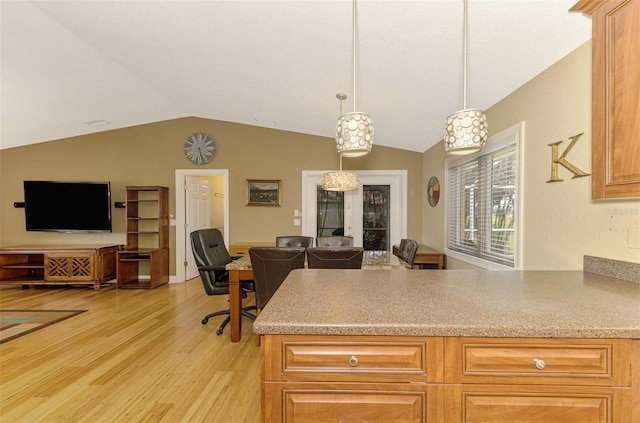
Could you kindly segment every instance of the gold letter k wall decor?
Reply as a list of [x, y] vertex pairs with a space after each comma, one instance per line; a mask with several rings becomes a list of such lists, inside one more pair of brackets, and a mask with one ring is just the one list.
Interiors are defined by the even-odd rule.
[[583, 133], [570, 137], [571, 143], [559, 157], [558, 154], [559, 146], [563, 141], [556, 142], [548, 145], [552, 147], [551, 175], [551, 179], [546, 182], [559, 182], [564, 180], [558, 177], [558, 164], [562, 165], [568, 170], [574, 174], [572, 179], [580, 177], [589, 176], [590, 174], [583, 171], [579, 168], [566, 160], [566, 157], [577, 141], [584, 134]]

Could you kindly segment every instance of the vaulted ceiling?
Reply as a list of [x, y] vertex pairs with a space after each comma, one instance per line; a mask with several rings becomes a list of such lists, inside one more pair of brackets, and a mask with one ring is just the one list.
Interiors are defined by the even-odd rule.
[[[212, 0], [46, 1], [0, 0], [1, 69], [1, 149], [180, 117], [195, 116], [331, 137], [341, 108], [335, 93], [346, 93], [343, 111], [353, 111], [352, 4], [351, 0]], [[445, 116], [462, 108], [463, 0], [361, 0], [357, 1], [356, 109], [369, 113], [375, 125], [375, 144], [422, 152], [441, 140]], [[578, 0], [470, 0], [468, 4], [468, 108], [488, 108], [591, 38], [591, 18], [567, 11]], [[95, 121], [108, 121], [107, 125], [95, 125]]]

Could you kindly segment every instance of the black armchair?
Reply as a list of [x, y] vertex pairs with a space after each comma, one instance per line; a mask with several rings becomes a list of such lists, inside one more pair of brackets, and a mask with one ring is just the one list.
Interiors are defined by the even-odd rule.
[[[190, 235], [193, 253], [198, 270], [205, 290], [208, 295], [225, 295], [229, 293], [228, 273], [225, 269], [225, 265], [231, 262], [232, 258], [229, 253], [224, 243], [223, 237], [218, 229], [204, 229], [192, 232]], [[220, 315], [227, 315], [226, 319], [223, 321], [216, 331], [217, 335], [221, 335], [225, 327], [230, 322], [230, 309], [220, 310], [209, 314], [203, 318], [202, 324], [207, 324], [208, 320], [212, 317]], [[243, 296], [246, 297], [246, 292], [253, 292], [255, 288], [253, 281], [242, 281]], [[242, 315], [255, 320], [255, 316], [247, 311], [257, 307], [251, 306], [242, 308]]]
[[304, 268], [305, 258], [305, 248], [301, 247], [254, 247], [249, 249], [249, 253], [255, 282], [256, 292], [256, 304], [259, 311], [263, 308], [287, 276], [292, 269]]

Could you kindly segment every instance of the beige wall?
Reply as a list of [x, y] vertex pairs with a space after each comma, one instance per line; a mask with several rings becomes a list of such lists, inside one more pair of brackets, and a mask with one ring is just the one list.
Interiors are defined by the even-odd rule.
[[[255, 241], [272, 241], [277, 234], [300, 234], [300, 227], [293, 225], [293, 210], [301, 208], [301, 170], [338, 169], [339, 161], [333, 139], [265, 128], [197, 118], [183, 118], [4, 150], [0, 151], [0, 245], [33, 244], [124, 243], [125, 214], [123, 209], [113, 209], [113, 234], [66, 234], [24, 231], [24, 210], [12, 207], [14, 201], [23, 201], [22, 182], [26, 179], [96, 181], [112, 181], [112, 201], [124, 201], [126, 185], [161, 185], [170, 187], [170, 213], [175, 215], [175, 169], [203, 169], [189, 163], [183, 156], [183, 142], [190, 133], [201, 131], [211, 134], [217, 144], [217, 155], [205, 168], [229, 169], [229, 224], [230, 242]], [[343, 160], [344, 169], [408, 169], [408, 204], [421, 204], [422, 154], [375, 145], [371, 154], [361, 158]], [[245, 179], [278, 179], [282, 181], [282, 207], [245, 207]], [[422, 233], [421, 207], [408, 207], [408, 236], [419, 240]], [[175, 228], [171, 227], [171, 248], [175, 248]], [[171, 275], [175, 274], [175, 265], [172, 252]]]
[[[490, 134], [495, 134], [520, 122], [525, 121], [523, 212], [523, 246], [522, 257], [523, 269], [573, 270], [582, 268], [583, 255], [590, 255], [640, 263], [640, 203], [639, 199], [613, 200], [591, 200], [591, 176], [572, 179], [573, 174], [561, 166], [558, 173], [563, 182], [547, 183], [551, 175], [551, 143], [563, 141], [559, 148], [561, 155], [570, 142], [569, 137], [585, 133], [566, 157], [568, 161], [586, 172], [591, 173], [591, 43], [588, 42], [492, 107], [487, 112]], [[426, 206], [423, 213], [423, 241], [430, 245], [443, 249], [444, 195], [446, 190], [443, 186], [443, 196], [436, 208]], [[423, 154], [423, 193], [430, 176], [435, 175], [444, 182], [444, 161], [446, 157], [442, 142]], [[457, 260], [449, 260], [449, 268], [466, 268], [473, 267]]]

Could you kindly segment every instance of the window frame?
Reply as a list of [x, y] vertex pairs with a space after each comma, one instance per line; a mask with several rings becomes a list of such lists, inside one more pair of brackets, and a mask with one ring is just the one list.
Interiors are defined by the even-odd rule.
[[[446, 254], [455, 259], [489, 270], [521, 270], [521, 259], [523, 251], [522, 244], [523, 235], [522, 230], [523, 206], [523, 193], [524, 179], [523, 175], [524, 139], [525, 122], [520, 122], [490, 137], [482, 151], [470, 155], [460, 156], [451, 156], [445, 160], [445, 179], [444, 236], [444, 249]], [[514, 262], [513, 267], [449, 248], [449, 227], [450, 205], [451, 195], [458, 190], [453, 188], [450, 173], [452, 168], [456, 167], [468, 162], [474, 161], [481, 157], [503, 148], [515, 142], [515, 163], [516, 169], [515, 200], [514, 249]]]

